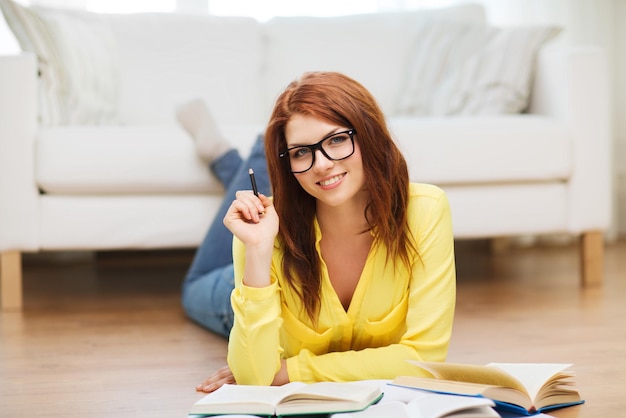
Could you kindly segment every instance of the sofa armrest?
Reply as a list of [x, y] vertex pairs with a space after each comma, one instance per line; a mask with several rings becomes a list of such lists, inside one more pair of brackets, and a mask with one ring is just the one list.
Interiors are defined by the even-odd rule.
[[37, 68], [35, 55], [30, 54], [0, 56], [0, 231], [0, 251], [15, 250], [37, 250], [39, 229], [38, 192], [35, 181], [35, 141], [37, 129]]
[[573, 140], [572, 171], [569, 184], [570, 213], [564, 215], [569, 218], [570, 230], [574, 232], [581, 232], [593, 230], [609, 230], [613, 205], [612, 186], [612, 163], [611, 159], [612, 139], [610, 94], [607, 61], [604, 51], [598, 47], [566, 47], [554, 45], [542, 49], [539, 53], [529, 112], [553, 117], [562, 122], [570, 133]]

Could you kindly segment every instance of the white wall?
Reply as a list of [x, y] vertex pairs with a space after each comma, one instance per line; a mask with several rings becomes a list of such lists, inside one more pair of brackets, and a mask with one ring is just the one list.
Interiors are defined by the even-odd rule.
[[614, 76], [615, 83], [614, 96], [614, 113], [615, 153], [614, 164], [616, 175], [617, 208], [616, 212], [617, 224], [618, 230], [621, 236], [626, 236], [626, 120], [622, 117], [626, 112], [626, 41], [626, 26], [622, 23], [626, 21], [626, 2], [619, 0], [614, 0], [615, 7], [614, 12], [614, 26], [615, 30], [614, 37]]

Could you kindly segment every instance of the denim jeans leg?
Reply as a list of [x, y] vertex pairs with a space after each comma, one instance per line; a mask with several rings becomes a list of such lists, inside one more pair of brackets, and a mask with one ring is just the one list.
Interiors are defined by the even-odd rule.
[[227, 190], [244, 162], [237, 149], [232, 149], [213, 161], [208, 165], [211, 171], [220, 181]]
[[230, 305], [230, 294], [234, 287], [234, 276], [232, 262], [232, 233], [224, 226], [222, 221], [238, 190], [251, 189], [248, 168], [254, 169], [259, 191], [267, 196], [271, 193], [264, 152], [263, 137], [260, 135], [254, 145], [247, 160], [243, 162], [235, 150], [230, 151], [213, 163], [211, 169], [225, 183], [226, 191], [224, 199], [216, 216], [196, 254], [183, 284], [183, 307], [190, 318], [204, 326], [223, 335], [229, 335], [223, 331], [223, 323], [232, 326], [232, 309]]
[[182, 301], [183, 307], [187, 316], [194, 321], [204, 327], [218, 334], [228, 338], [234, 320], [234, 316], [230, 301], [230, 296], [234, 287], [234, 277], [233, 264], [231, 263], [223, 267], [215, 269], [193, 281], [187, 282], [183, 288]]
[[243, 161], [236, 150], [231, 150], [212, 164], [212, 170], [225, 185], [226, 193], [219, 209], [201, 245], [196, 252], [193, 262], [187, 274], [187, 280], [192, 280], [216, 268], [232, 263], [232, 233], [223, 225], [223, 219], [235, 197], [237, 190], [249, 190], [251, 186], [248, 171], [251, 167], [255, 172], [255, 177], [259, 191], [266, 195], [270, 195], [270, 188], [264, 150], [263, 136], [259, 135], [251, 150], [248, 160]]
[[251, 167], [255, 173], [255, 177], [259, 191], [269, 197], [271, 192], [265, 154], [263, 135], [261, 133], [254, 143], [247, 159], [243, 161], [237, 150], [233, 149], [211, 163], [210, 169], [222, 183], [226, 189], [225, 200], [227, 204], [226, 209], [230, 206], [230, 203], [234, 200], [236, 191], [241, 190], [249, 190], [251, 187], [248, 171]]
[[208, 230], [201, 245], [197, 250], [190, 268], [187, 274], [186, 281], [190, 280], [194, 280], [198, 277], [217, 268], [232, 263], [232, 234], [224, 225], [222, 220], [235, 197], [236, 190], [232, 191], [230, 186], [244, 162], [236, 150], [231, 150], [211, 164], [211, 169], [213, 172], [223, 184], [226, 189], [225, 195], [213, 221]]

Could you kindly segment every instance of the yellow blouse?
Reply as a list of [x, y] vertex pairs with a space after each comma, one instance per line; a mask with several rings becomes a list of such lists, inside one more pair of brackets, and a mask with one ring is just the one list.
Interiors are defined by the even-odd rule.
[[[417, 242], [419, 256], [414, 261], [411, 269], [407, 269], [402, 262], [386, 262], [386, 246], [373, 244], [348, 310], [344, 309], [331, 284], [326, 267], [322, 266], [322, 296], [318, 324], [312, 325], [297, 296], [286, 282], [281, 269], [282, 249], [277, 247], [274, 251], [271, 270], [272, 285], [262, 288], [247, 287], [242, 282], [245, 248], [239, 240], [234, 239], [235, 288], [230, 298], [236, 318], [229, 338], [228, 363], [238, 384], [269, 385], [280, 368], [280, 359], [286, 359], [289, 381], [347, 381], [369, 379], [391, 379], [398, 375], [419, 374], [419, 369], [413, 367], [405, 360], [445, 361], [453, 323], [456, 289], [456, 280], [451, 213], [446, 194], [434, 185], [411, 183], [408, 208], [410, 230]], [[320, 254], [321, 233], [316, 221], [317, 250]]]

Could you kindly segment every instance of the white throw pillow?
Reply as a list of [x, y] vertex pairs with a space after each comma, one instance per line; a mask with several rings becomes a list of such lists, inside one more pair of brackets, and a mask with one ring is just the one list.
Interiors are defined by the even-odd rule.
[[119, 84], [117, 53], [114, 38], [106, 23], [93, 13], [37, 7], [24, 7], [10, 0], [0, 0], [0, 4], [6, 20], [24, 51], [34, 52], [38, 58], [40, 85], [40, 111], [41, 123], [45, 125], [68, 125], [113, 123], [116, 119]]
[[406, 86], [404, 77], [411, 62], [410, 50], [416, 34], [423, 25], [433, 20], [441, 20], [479, 24], [485, 22], [485, 11], [482, 5], [468, 3], [443, 8], [423, 9], [401, 12], [386, 12], [327, 17], [276, 17], [263, 24], [264, 36], [266, 44], [264, 79], [265, 95], [274, 101], [276, 96], [287, 84], [307, 71], [336, 71], [341, 72], [357, 80], [373, 94], [386, 114], [394, 116], [398, 100]]
[[498, 28], [487, 25], [444, 21], [434, 21], [423, 25], [420, 29], [413, 48], [413, 61], [409, 68], [406, 85], [397, 110], [399, 114], [430, 116], [514, 114], [524, 111], [528, 106], [536, 55], [540, 47], [559, 33], [561, 29], [550, 26], [541, 26]]

